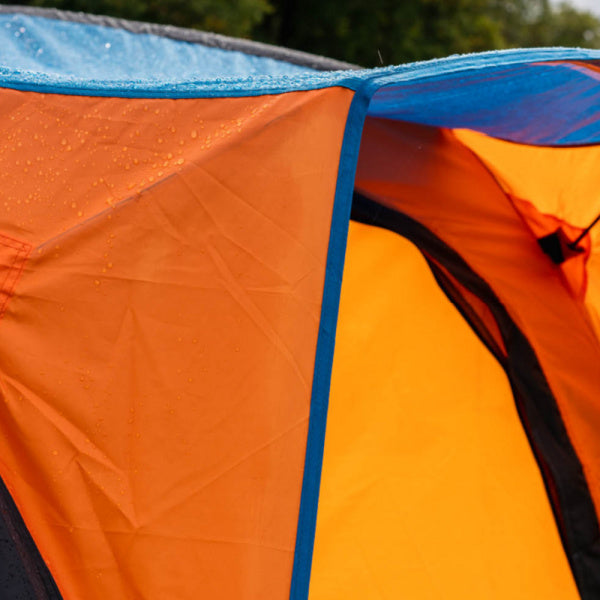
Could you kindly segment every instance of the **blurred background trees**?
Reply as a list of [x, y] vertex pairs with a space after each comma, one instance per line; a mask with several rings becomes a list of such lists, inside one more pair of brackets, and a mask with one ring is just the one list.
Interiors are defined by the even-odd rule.
[[17, 4], [91, 13], [101, 15], [106, 15], [141, 21], [162, 23], [211, 31], [237, 37], [252, 37], [254, 29], [262, 23], [267, 14], [273, 11], [271, 0], [14, 0], [0, 3], [1, 4]]
[[110, 15], [137, 20], [165, 23], [208, 30], [239, 37], [245, 37], [325, 55], [368, 67], [420, 60], [460, 53], [515, 47], [558, 46], [579, 46], [600, 48], [600, 18], [589, 12], [577, 9], [566, 1], [559, 4], [545, 0], [30, 0], [20, 1], [25, 4]]

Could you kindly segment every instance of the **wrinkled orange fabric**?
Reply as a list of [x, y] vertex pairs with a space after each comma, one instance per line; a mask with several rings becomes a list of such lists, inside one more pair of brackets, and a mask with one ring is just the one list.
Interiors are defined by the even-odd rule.
[[[157, 598], [285, 599], [289, 593], [324, 274], [341, 142], [352, 91], [334, 88], [320, 91], [238, 99], [145, 100], [46, 95], [1, 89], [0, 136], [0, 277], [10, 274], [0, 300], [10, 296], [0, 327], [0, 471], [65, 599]], [[29, 258], [17, 274], [14, 260], [31, 246]]]
[[416, 600], [530, 600], [534, 598], [573, 600], [579, 597], [560, 541], [539, 471], [525, 437], [504, 372], [438, 287], [423, 257], [411, 243], [387, 230], [351, 222], [341, 300], [309, 600], [363, 600], [367, 598], [392, 598]]
[[585, 306], [568, 290], [559, 268], [542, 252], [535, 238], [498, 183], [476, 155], [457, 140], [451, 132], [422, 126], [372, 119], [367, 124], [362, 142], [356, 186], [381, 202], [406, 214], [420, 222], [460, 254], [473, 270], [488, 283], [534, 350], [553, 393], [572, 444], [581, 462], [596, 509], [600, 514], [600, 410], [598, 403], [600, 388], [600, 343]]

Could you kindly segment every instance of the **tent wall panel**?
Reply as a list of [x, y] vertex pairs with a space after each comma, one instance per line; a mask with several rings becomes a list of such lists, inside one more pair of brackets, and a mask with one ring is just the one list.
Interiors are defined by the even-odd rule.
[[591, 599], [600, 592], [597, 506], [598, 502], [597, 442], [598, 416], [593, 404], [600, 381], [598, 342], [584, 306], [566, 285], [560, 270], [542, 250], [519, 214], [489, 172], [472, 152], [457, 142], [451, 132], [419, 126], [373, 120], [367, 125], [357, 177], [357, 188], [389, 208], [389, 218], [407, 219], [438, 245], [438, 260], [445, 254], [455, 261], [463, 261], [463, 269], [485, 293], [504, 322], [504, 341], [514, 347], [508, 349], [510, 381], [517, 389], [517, 402], [523, 402], [524, 422], [549, 489], [571, 565], [576, 572], [581, 593]]
[[439, 598], [528, 599], [538, 597], [575, 600], [578, 596], [540, 476], [519, 419], [505, 373], [439, 289], [423, 257], [414, 246], [393, 232], [352, 222], [350, 230], [334, 364], [310, 600], [398, 597], [417, 600]]
[[157, 101], [71, 97], [4, 91], [2, 166], [4, 207], [0, 229], [34, 246], [3, 317], [1, 342], [0, 471], [65, 598], [287, 598], [289, 591], [302, 480], [313, 369], [339, 155], [352, 91], [336, 89], [253, 99]]

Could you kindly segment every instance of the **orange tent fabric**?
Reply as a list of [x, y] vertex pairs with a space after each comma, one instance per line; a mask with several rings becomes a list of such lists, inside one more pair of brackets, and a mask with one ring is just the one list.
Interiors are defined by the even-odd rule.
[[596, 600], [600, 595], [600, 413], [599, 236], [600, 52], [573, 49], [513, 50], [368, 71], [329, 59], [200, 32], [29, 8], [0, 6], [0, 597], [32, 600], [127, 599], [319, 600], [393, 598]]
[[[4, 134], [20, 152], [4, 151], [2, 165], [5, 206], [3, 247], [4, 295], [12, 294], [2, 321], [1, 475], [65, 598], [116, 598], [279, 597], [285, 594], [291, 574], [324, 269], [339, 153], [350, 91], [334, 89], [309, 93], [241, 99], [171, 101], [70, 97], [3, 90]], [[270, 176], [252, 179], [257, 170]], [[310, 222], [298, 217], [310, 211]], [[296, 157], [288, 167], [287, 152]]]
[[[389, 231], [353, 222], [350, 229], [336, 346], [315, 549], [309, 598], [367, 598], [374, 588], [379, 597], [519, 599], [538, 597], [574, 599], [579, 597], [555, 527], [543, 483], [519, 421], [506, 375], [439, 289], [423, 257], [408, 241]], [[402, 331], [402, 336], [390, 336], [390, 331]]]

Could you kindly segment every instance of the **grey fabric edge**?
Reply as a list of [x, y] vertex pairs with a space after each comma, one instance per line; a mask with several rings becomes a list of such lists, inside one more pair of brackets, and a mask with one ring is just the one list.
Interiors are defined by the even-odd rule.
[[235, 38], [209, 32], [166, 25], [140, 22], [107, 16], [96, 15], [80, 12], [65, 11], [53, 8], [44, 8], [31, 6], [9, 5], [0, 5], [0, 14], [20, 14], [85, 24], [102, 26], [125, 30], [131, 33], [140, 34], [150, 34], [175, 40], [228, 50], [281, 61], [322, 71], [349, 70], [359, 69], [362, 67], [341, 61], [304, 52], [253, 41]]

